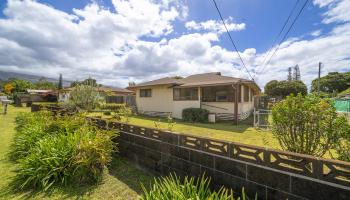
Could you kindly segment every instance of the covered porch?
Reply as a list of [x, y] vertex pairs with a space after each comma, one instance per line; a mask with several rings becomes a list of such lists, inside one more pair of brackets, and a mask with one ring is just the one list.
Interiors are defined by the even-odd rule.
[[239, 120], [246, 119], [254, 108], [253, 96], [258, 94], [259, 90], [251, 83], [236, 83], [234, 84], [226, 84], [204, 85], [193, 87], [174, 87], [174, 102], [179, 101], [192, 101], [196, 102], [196, 106], [207, 110], [211, 113], [215, 114], [217, 120], [221, 121], [226, 120], [224, 121], [231, 120], [236, 122], [237, 124]]

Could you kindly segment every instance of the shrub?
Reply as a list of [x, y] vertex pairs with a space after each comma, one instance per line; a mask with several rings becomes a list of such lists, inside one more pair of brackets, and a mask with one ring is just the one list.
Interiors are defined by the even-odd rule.
[[337, 144], [335, 148], [337, 152], [338, 156], [338, 159], [341, 160], [350, 162], [350, 127], [348, 124], [346, 132], [345, 130], [344, 132], [343, 130], [343, 134], [342, 134], [340, 139], [339, 139]]
[[346, 132], [348, 124], [344, 117], [338, 117], [334, 107], [329, 101], [313, 95], [303, 97], [300, 94], [295, 97], [292, 95], [288, 97], [274, 106], [272, 112], [272, 117], [273, 121], [272, 128], [273, 135], [277, 138], [282, 149], [294, 152], [308, 154], [321, 157], [332, 148], [334, 148], [340, 137]]
[[102, 101], [102, 99], [99, 94], [96, 87], [95, 87], [91, 85], [77, 84], [71, 92], [70, 95], [70, 101], [79, 108], [84, 110], [88, 110], [89, 111], [93, 109], [99, 105], [100, 101]]
[[111, 112], [109, 111], [104, 111], [103, 114], [106, 115], [111, 115]]
[[124, 104], [108, 103], [104, 103], [106, 104], [101, 104], [100, 107], [100, 109], [106, 110], [117, 111], [124, 108], [125, 107], [127, 106]]
[[[222, 187], [217, 191], [212, 191], [210, 188], [210, 179], [206, 178], [204, 175], [200, 178], [196, 179], [192, 177], [190, 178], [186, 176], [182, 182], [176, 175], [169, 175], [171, 176], [155, 179], [154, 183], [150, 190], [148, 190], [143, 186], [142, 186], [144, 193], [141, 198], [143, 200], [160, 200], [158, 199], [167, 200], [186, 200], [190, 199], [197, 200], [207, 199], [214, 200], [235, 200], [232, 190], [229, 190]], [[243, 193], [243, 199], [245, 199], [244, 191]]]
[[49, 133], [45, 131], [46, 125], [46, 121], [50, 121], [52, 117], [49, 113], [41, 112], [37, 113], [21, 113], [15, 118], [16, 126], [16, 133], [14, 137], [14, 141], [11, 147], [11, 158], [15, 160], [25, 157], [30, 149], [34, 146], [36, 142]]
[[176, 123], [172, 117], [170, 113], [167, 117], [167, 119], [168, 131], [172, 131], [174, 126], [176, 125]]
[[184, 121], [193, 122], [206, 122], [208, 121], [208, 117], [209, 111], [205, 109], [197, 108], [185, 108], [187, 109], [183, 109], [182, 114], [182, 118]]
[[[22, 134], [30, 135], [30, 129], [23, 128], [26, 132], [22, 132], [22, 124], [27, 123], [37, 116], [30, 115], [18, 117], [16, 121], [18, 122], [16, 137], [22, 136], [21, 143], [27, 139], [29, 140], [24, 143], [32, 142], [26, 153], [21, 153], [21, 159], [18, 160], [18, 172], [15, 178], [15, 183], [22, 188], [41, 188], [46, 190], [54, 185], [66, 185], [72, 183], [79, 184], [92, 183], [98, 181], [104, 168], [111, 160], [111, 153], [116, 150], [115, 145], [112, 139], [114, 135], [112, 132], [101, 130], [84, 122], [84, 119], [77, 116], [65, 116], [61, 118], [40, 118], [37, 122], [47, 124], [41, 128], [42, 135], [34, 134], [33, 138], [23, 137]], [[17, 145], [19, 140], [15, 140], [15, 145]], [[41, 112], [34, 114], [40, 116]]]
[[119, 104], [124, 106], [120, 106], [120, 107], [116, 113], [115, 113], [113, 117], [117, 120], [120, 121], [123, 119], [124, 119], [124, 122], [127, 123], [130, 121], [130, 117], [132, 114], [132, 109], [128, 106], [127, 106], [124, 104]]

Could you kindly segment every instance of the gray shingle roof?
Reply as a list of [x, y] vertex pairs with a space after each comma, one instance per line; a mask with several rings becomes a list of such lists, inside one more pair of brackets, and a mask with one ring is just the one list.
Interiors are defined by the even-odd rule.
[[197, 74], [189, 76], [185, 78], [181, 79], [170, 77], [168, 77], [151, 81], [138, 84], [129, 88], [134, 88], [147, 86], [162, 85], [169, 85], [183, 87], [196, 86], [211, 85], [232, 84], [239, 82], [254, 83], [254, 82], [250, 80], [232, 77], [226, 76], [222, 76], [220, 72], [215, 72], [213, 73], [209, 73]]

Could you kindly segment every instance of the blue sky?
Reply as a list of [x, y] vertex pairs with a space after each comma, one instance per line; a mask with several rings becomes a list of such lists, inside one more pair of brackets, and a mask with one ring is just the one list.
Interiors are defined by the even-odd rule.
[[[54, 77], [61, 73], [69, 80], [81, 79], [91, 76], [108, 85], [126, 86], [129, 81], [140, 82], [165, 76], [180, 75], [185, 76], [194, 73], [202, 73], [212, 71], [220, 71], [226, 75], [248, 78], [222, 26], [212, 0], [132, 0], [128, 1], [114, 0], [44, 0], [32, 1], [0, 0], [0, 70], [17, 71]], [[297, 0], [266, 0], [262, 1], [252, 0], [216, 0], [225, 20], [230, 27], [230, 32], [239, 50], [251, 73], [259, 72], [255, 81], [261, 86], [271, 79], [286, 79], [287, 68], [299, 64], [303, 81], [309, 85], [312, 79], [316, 78], [318, 61], [324, 62], [323, 76], [330, 71], [350, 71], [350, 46], [345, 44], [350, 42], [349, 14], [350, 2], [345, 0], [311, 0], [289, 34], [287, 39], [268, 65], [262, 65], [263, 58], [271, 47], [280, 29]], [[298, 0], [297, 12], [306, 0]]]
[[[230, 32], [238, 46], [239, 50], [243, 50], [247, 48], [256, 48], [258, 52], [263, 52], [269, 49], [275, 39], [283, 24], [297, 0], [286, 0], [282, 1], [276, 0], [266, 0], [262, 1], [252, 0], [217, 0], [218, 5], [224, 17], [233, 17], [236, 23], [247, 23], [246, 30], [239, 32]], [[334, 24], [325, 25], [321, 23], [322, 19], [322, 13], [326, 10], [314, 5], [309, 1], [307, 8], [288, 36], [293, 37], [301, 37], [310, 38], [310, 32], [318, 30], [322, 30], [322, 34], [328, 33], [334, 26]], [[212, 1], [213, 0], [188, 0], [186, 2], [190, 11], [187, 20], [204, 21], [214, 19], [220, 19]], [[91, 0], [40, 0], [39, 2], [45, 3], [68, 13], [72, 13], [73, 8], [84, 8]], [[172, 38], [177, 37], [183, 33], [189, 33], [184, 25], [183, 20], [174, 24], [175, 32], [165, 38]], [[221, 36], [218, 44], [226, 49], [234, 50], [226, 34]], [[98, 4], [115, 12], [113, 5], [111, 0], [98, 0]], [[144, 37], [147, 40], [160, 42], [161, 38]], [[301, 7], [304, 0], [300, 0], [297, 8]]]

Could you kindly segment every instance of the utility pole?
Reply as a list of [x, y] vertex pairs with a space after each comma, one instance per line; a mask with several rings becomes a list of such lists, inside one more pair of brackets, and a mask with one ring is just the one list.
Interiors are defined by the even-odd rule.
[[319, 63], [318, 77], [318, 96], [320, 96], [320, 82], [321, 68], [322, 63], [320, 61]]

